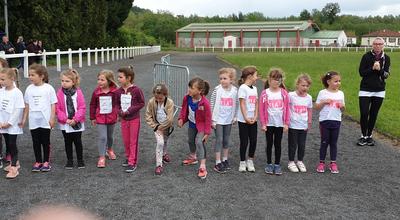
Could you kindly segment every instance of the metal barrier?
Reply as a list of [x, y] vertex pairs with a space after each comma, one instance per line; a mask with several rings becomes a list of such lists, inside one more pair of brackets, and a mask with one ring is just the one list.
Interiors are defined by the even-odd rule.
[[168, 64], [158, 63], [154, 63], [154, 85], [157, 84], [162, 83], [166, 85], [169, 91], [169, 96], [174, 102], [176, 108], [175, 108], [174, 116], [181, 107], [184, 96], [187, 94], [187, 90], [189, 81], [190, 73], [188, 67], [184, 66]]
[[170, 57], [171, 57], [170, 54], [168, 54], [166, 55], [161, 57], [161, 63], [166, 64], [171, 64]]

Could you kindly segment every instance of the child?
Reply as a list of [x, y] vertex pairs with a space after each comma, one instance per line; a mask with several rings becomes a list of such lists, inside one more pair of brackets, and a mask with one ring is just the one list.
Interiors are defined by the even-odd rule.
[[[58, 102], [54, 88], [48, 83], [48, 73], [46, 68], [39, 64], [34, 64], [29, 67], [29, 79], [32, 84], [27, 87], [24, 97], [26, 108], [25, 106], [24, 115], [21, 125], [22, 127], [25, 123], [29, 112], [29, 128], [31, 132], [35, 157], [36, 161], [32, 168], [32, 172], [47, 172], [51, 170], [50, 161], [50, 131], [55, 125], [55, 104]], [[43, 158], [42, 155], [42, 148], [43, 150]]]
[[172, 99], [168, 98], [168, 91], [167, 87], [163, 84], [157, 84], [153, 89], [153, 96], [149, 101], [146, 110], [146, 116], [145, 116], [147, 124], [153, 129], [156, 139], [157, 143], [156, 148], [156, 165], [155, 174], [160, 176], [163, 172], [163, 162], [170, 163], [170, 157], [167, 152], [167, 143], [169, 135], [172, 130], [173, 126], [174, 114], [174, 103]]
[[0, 70], [0, 83], [2, 87], [0, 90], [0, 101], [1, 105], [0, 112], [0, 132], [4, 136], [6, 147], [9, 151], [11, 156], [11, 163], [4, 169], [7, 173], [6, 178], [12, 179], [16, 178], [19, 174], [19, 170], [20, 166], [18, 159], [18, 152], [16, 143], [17, 135], [22, 134], [23, 132], [22, 128], [17, 125], [22, 121], [23, 111], [25, 105], [22, 92], [14, 85], [14, 82], [16, 75], [14, 70], [9, 68], [4, 68]]
[[145, 104], [144, 97], [142, 90], [134, 84], [134, 73], [132, 67], [126, 67], [118, 69], [118, 80], [121, 86], [117, 92], [117, 106], [119, 115], [121, 118], [121, 128], [122, 136], [125, 148], [125, 152], [126, 160], [123, 166], [125, 166], [125, 172], [130, 173], [135, 171], [137, 166], [138, 144], [140, 125], [140, 109], [144, 107]]
[[[228, 160], [229, 147], [231, 146], [230, 140], [230, 136], [232, 124], [236, 121], [237, 109], [237, 88], [233, 85], [236, 75], [236, 70], [232, 68], [223, 68], [218, 71], [220, 84], [214, 90], [211, 96], [212, 124], [213, 128], [215, 129], [216, 141], [215, 145], [216, 163], [214, 170], [219, 173], [224, 173], [228, 170], [231, 169]], [[221, 150], [223, 147], [223, 157], [221, 161]]]
[[[288, 104], [289, 102], [288, 93], [285, 88], [284, 81], [284, 72], [278, 68], [270, 69], [268, 78], [264, 85], [266, 89], [262, 91], [260, 101], [259, 109], [260, 113], [261, 129], [266, 133], [266, 147], [267, 163], [265, 169], [265, 173], [269, 174], [282, 175], [282, 170], [280, 165], [281, 153], [281, 144], [283, 132], [288, 130], [289, 118], [289, 108]], [[272, 147], [275, 146], [275, 162], [273, 166], [272, 162]]]
[[114, 79], [113, 71], [108, 70], [102, 70], [97, 76], [97, 81], [98, 85], [94, 91], [91, 98], [90, 107], [90, 118], [92, 125], [97, 127], [98, 135], [99, 135], [98, 142], [98, 147], [99, 157], [97, 165], [98, 168], [104, 168], [106, 165], [105, 156], [107, 155], [110, 160], [115, 160], [116, 156], [112, 148], [113, 142], [113, 136], [115, 123], [117, 122], [117, 110], [116, 97], [117, 85]]
[[[240, 141], [240, 157], [239, 172], [246, 172], [246, 168], [250, 172], [255, 172], [255, 169], [253, 161], [257, 143], [257, 127], [258, 105], [258, 95], [257, 88], [254, 86], [256, 82], [257, 78], [257, 71], [256, 67], [252, 66], [247, 66], [242, 70], [242, 74], [240, 79], [238, 83], [240, 86], [238, 90], [239, 107], [238, 116], [239, 133]], [[248, 157], [246, 162], [246, 154], [248, 143], [250, 141]]]
[[337, 152], [337, 142], [339, 134], [340, 129], [342, 112], [345, 110], [345, 106], [344, 93], [339, 90], [341, 82], [341, 78], [338, 72], [330, 71], [325, 74], [322, 78], [322, 83], [326, 89], [321, 90], [318, 95], [315, 106], [316, 110], [320, 110], [319, 117], [321, 138], [320, 153], [320, 161], [317, 167], [317, 172], [321, 173], [325, 172], [325, 160], [327, 149], [329, 144], [330, 150], [330, 156], [331, 162], [329, 168], [331, 172], [335, 174], [339, 172], [338, 167], [336, 162]]
[[[288, 150], [289, 160], [288, 167], [289, 171], [294, 172], [306, 172], [306, 168], [303, 162], [307, 132], [311, 128], [312, 112], [312, 97], [308, 93], [311, 83], [311, 77], [307, 74], [302, 74], [297, 77], [296, 82], [296, 91], [289, 93], [289, 103], [290, 117], [288, 137]], [[298, 160], [296, 164], [294, 161], [296, 151], [297, 151]]]
[[64, 137], [65, 149], [67, 157], [67, 162], [64, 169], [73, 169], [73, 144], [75, 144], [78, 165], [78, 169], [86, 168], [83, 159], [83, 150], [81, 137], [82, 133], [85, 129], [84, 122], [85, 121], [86, 107], [84, 96], [80, 88], [79, 89], [80, 80], [79, 73], [72, 68], [61, 73], [60, 77], [61, 79], [61, 88], [57, 92], [57, 97], [56, 112], [60, 129]]
[[206, 143], [211, 132], [211, 112], [209, 102], [206, 97], [209, 91], [209, 83], [200, 78], [196, 77], [189, 81], [188, 95], [185, 96], [183, 100], [182, 107], [178, 121], [178, 126], [182, 127], [185, 122], [189, 121], [188, 132], [188, 142], [190, 149], [190, 154], [188, 158], [183, 161], [183, 165], [188, 165], [197, 164], [199, 158], [201, 164], [198, 171], [198, 178], [203, 179], [207, 178], [206, 161]]

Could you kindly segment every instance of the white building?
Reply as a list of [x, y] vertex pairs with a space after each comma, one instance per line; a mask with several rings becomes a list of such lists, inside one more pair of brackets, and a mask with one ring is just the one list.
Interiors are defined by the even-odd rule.
[[324, 46], [331, 47], [331, 46], [338, 47], [345, 47], [347, 44], [348, 40], [346, 35], [344, 31], [342, 30], [338, 31], [334, 31], [325, 30], [321, 31], [318, 31], [313, 34], [309, 37], [310, 41], [310, 45], [318, 47], [320, 46]]
[[385, 46], [393, 47], [397, 47], [400, 46], [400, 33], [396, 31], [393, 31], [384, 29], [378, 31], [372, 32], [362, 36], [361, 41], [361, 46], [372, 46], [373, 40], [378, 37], [382, 37], [385, 42]]

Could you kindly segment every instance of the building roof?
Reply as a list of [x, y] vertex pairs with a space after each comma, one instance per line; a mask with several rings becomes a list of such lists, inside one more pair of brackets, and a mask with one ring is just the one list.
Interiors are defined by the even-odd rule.
[[384, 30], [374, 31], [376, 32], [371, 32], [362, 36], [363, 37], [400, 37], [400, 33], [396, 31], [389, 30], [383, 29]]
[[356, 38], [357, 37], [354, 32], [348, 31], [349, 32], [345, 32], [346, 35], [349, 39], [349, 37], [354, 38]]
[[345, 31], [341, 30], [342, 31], [336, 31], [322, 30], [324, 31], [319, 31], [312, 34], [309, 38], [312, 39], [338, 39], [340, 35], [341, 34]]
[[235, 31], [259, 31], [257, 30], [266, 31], [275, 31], [279, 30], [284, 31], [295, 31], [299, 30], [302, 31], [306, 29], [311, 26], [313, 28], [318, 31], [319, 27], [314, 23], [306, 21], [269, 21], [267, 22], [235, 22], [213, 23], [192, 23], [188, 25], [177, 30], [177, 32], [207, 32], [205, 31], [213, 32], [226, 31], [230, 32]]

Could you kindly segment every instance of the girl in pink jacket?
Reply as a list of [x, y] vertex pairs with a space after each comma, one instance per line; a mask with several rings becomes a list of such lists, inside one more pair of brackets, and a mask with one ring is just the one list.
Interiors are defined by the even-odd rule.
[[[264, 171], [268, 174], [282, 175], [282, 172], [280, 164], [281, 152], [281, 143], [283, 132], [288, 130], [289, 120], [289, 102], [288, 93], [285, 88], [284, 81], [284, 74], [282, 70], [277, 68], [274, 68], [270, 70], [268, 78], [265, 84], [265, 89], [262, 91], [260, 99], [259, 110], [261, 125], [261, 129], [265, 131], [267, 144], [266, 148], [267, 164]], [[275, 146], [275, 161], [274, 166], [272, 163], [272, 146]]]
[[75, 145], [78, 169], [85, 168], [83, 157], [83, 150], [81, 136], [85, 128], [84, 125], [86, 110], [86, 106], [84, 96], [80, 88], [79, 89], [80, 80], [79, 73], [72, 68], [61, 73], [60, 77], [61, 79], [61, 87], [57, 92], [57, 97], [56, 112], [59, 126], [64, 138], [65, 148], [67, 158], [67, 162], [64, 169], [73, 169], [74, 165], [73, 162], [73, 144]]

